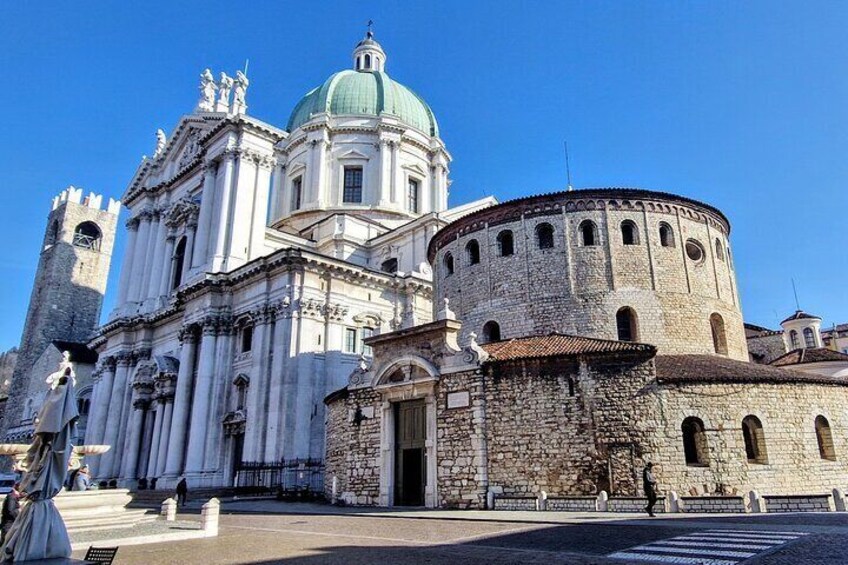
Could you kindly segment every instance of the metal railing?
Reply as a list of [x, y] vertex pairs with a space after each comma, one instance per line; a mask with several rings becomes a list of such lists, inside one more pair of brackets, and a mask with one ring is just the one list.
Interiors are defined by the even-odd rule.
[[277, 497], [284, 500], [310, 500], [323, 497], [323, 487], [324, 465], [322, 460], [314, 459], [291, 459], [274, 462], [242, 462], [237, 464], [234, 485], [238, 489], [250, 492], [269, 492], [276, 493]]

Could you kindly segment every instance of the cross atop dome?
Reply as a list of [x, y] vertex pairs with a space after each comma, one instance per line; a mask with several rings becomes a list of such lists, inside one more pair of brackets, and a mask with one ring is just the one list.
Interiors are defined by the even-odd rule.
[[367, 26], [368, 28], [364, 39], [359, 42], [353, 52], [354, 70], [362, 72], [380, 72], [384, 71], [386, 55], [381, 46], [374, 38], [374, 34], [372, 29], [373, 21], [369, 20]]

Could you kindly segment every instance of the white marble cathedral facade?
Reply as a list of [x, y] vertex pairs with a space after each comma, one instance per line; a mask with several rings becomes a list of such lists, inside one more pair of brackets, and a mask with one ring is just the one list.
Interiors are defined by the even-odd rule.
[[121, 269], [117, 305], [92, 344], [100, 354], [86, 443], [108, 443], [114, 447], [93, 464], [96, 478], [131, 485], [139, 478], [157, 478], [160, 486], [172, 485], [183, 474], [192, 486], [229, 486], [237, 462], [324, 457], [324, 396], [346, 384], [349, 374], [371, 353], [361, 340], [371, 335], [432, 320], [432, 273], [425, 258], [430, 237], [454, 218], [494, 203], [489, 199], [447, 210], [450, 159], [431, 109], [416, 95], [385, 74], [386, 55], [370, 32], [353, 52], [353, 69], [336, 73], [296, 104], [285, 130], [256, 119], [246, 112], [247, 78], [242, 74], [215, 80], [207, 69], [201, 77], [201, 98], [194, 112], [183, 117], [169, 137], [159, 130], [154, 157], [144, 158], [123, 197], [129, 212], [127, 246]]

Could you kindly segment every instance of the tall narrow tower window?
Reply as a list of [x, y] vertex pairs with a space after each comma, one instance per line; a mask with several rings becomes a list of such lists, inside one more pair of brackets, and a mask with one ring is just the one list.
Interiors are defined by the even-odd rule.
[[292, 181], [291, 200], [291, 212], [299, 210], [301, 206], [302, 192], [303, 176], [299, 176]]
[[343, 203], [362, 203], [362, 188], [363, 172], [362, 167], [344, 167]]
[[75, 229], [73, 239], [73, 245], [77, 247], [98, 251], [100, 250], [101, 237], [102, 237], [100, 229], [93, 222], [87, 221], [78, 225]]
[[408, 201], [409, 211], [413, 213], [419, 213], [419, 181], [410, 178], [408, 182]]
[[816, 341], [813, 330], [810, 328], [804, 328], [803, 332], [805, 343], [805, 348], [816, 348]]
[[176, 247], [173, 258], [173, 280], [172, 289], [175, 289], [180, 286], [182, 279], [182, 273], [184, 265], [186, 249], [186, 238], [182, 237]]

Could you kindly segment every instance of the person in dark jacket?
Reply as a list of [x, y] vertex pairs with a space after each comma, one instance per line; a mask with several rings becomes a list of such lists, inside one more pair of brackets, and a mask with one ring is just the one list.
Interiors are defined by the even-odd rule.
[[0, 545], [4, 544], [7, 534], [19, 513], [20, 507], [20, 499], [23, 495], [20, 491], [20, 483], [16, 482], [11, 490], [7, 495], [2, 505], [2, 510], [0, 518]]
[[657, 500], [656, 479], [652, 471], [653, 463], [647, 462], [643, 471], [643, 486], [645, 495], [648, 499], [648, 503], [645, 509], [650, 517], [654, 517], [653, 509]]
[[178, 506], [185, 506], [187, 499], [187, 492], [188, 490], [186, 478], [182, 476], [176, 487], [177, 500]]

